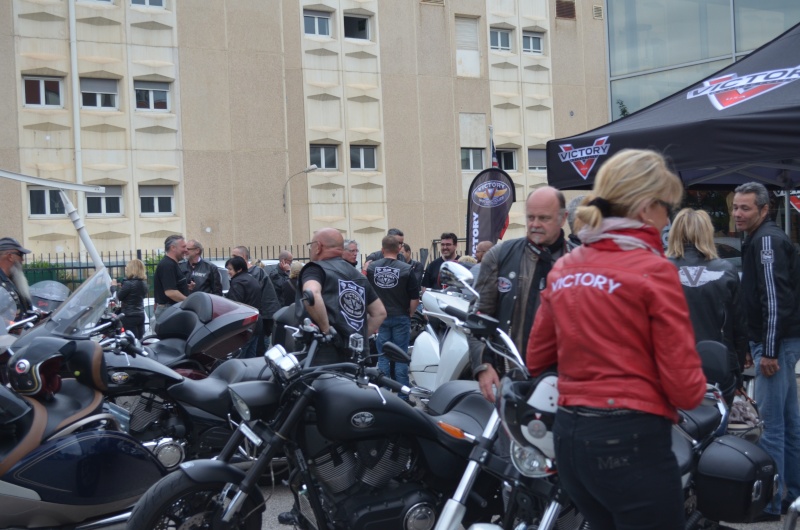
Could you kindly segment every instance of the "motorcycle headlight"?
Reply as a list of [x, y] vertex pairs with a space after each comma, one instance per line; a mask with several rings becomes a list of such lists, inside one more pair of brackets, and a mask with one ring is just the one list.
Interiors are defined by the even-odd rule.
[[553, 474], [556, 472], [553, 461], [547, 457], [544, 453], [535, 447], [529, 446], [524, 446], [512, 440], [510, 445], [511, 461], [515, 468], [524, 476], [534, 478], [542, 478]]

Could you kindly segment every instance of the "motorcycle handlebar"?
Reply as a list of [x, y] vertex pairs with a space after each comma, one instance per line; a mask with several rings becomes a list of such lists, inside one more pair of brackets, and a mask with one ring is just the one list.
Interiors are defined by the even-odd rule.
[[444, 305], [443, 310], [445, 313], [458, 319], [462, 321], [466, 321], [468, 313], [453, 306], [449, 305]]

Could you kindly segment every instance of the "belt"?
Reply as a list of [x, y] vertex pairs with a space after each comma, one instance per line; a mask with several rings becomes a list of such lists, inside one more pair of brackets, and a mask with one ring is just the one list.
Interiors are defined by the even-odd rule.
[[581, 406], [568, 407], [564, 406], [558, 406], [559, 411], [586, 417], [603, 417], [618, 416], [638, 414], [644, 414], [644, 412], [635, 410], [620, 408], [600, 408]]

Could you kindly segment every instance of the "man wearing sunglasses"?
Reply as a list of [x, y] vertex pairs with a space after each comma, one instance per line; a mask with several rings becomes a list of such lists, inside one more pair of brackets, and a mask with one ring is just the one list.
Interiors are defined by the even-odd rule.
[[0, 285], [9, 292], [17, 307], [17, 311], [15, 319], [18, 319], [23, 313], [31, 308], [31, 300], [27, 280], [24, 275], [23, 266], [25, 255], [30, 253], [31, 251], [22, 247], [20, 243], [15, 239], [10, 237], [5, 237], [0, 240]]

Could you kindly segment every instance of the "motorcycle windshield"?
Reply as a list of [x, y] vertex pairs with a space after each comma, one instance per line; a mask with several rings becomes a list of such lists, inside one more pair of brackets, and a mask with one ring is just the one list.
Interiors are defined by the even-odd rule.
[[111, 298], [111, 279], [106, 268], [97, 271], [78, 288], [51, 316], [45, 327], [51, 333], [58, 336], [72, 337], [88, 335], [87, 331], [93, 327], [107, 308], [108, 299]]

